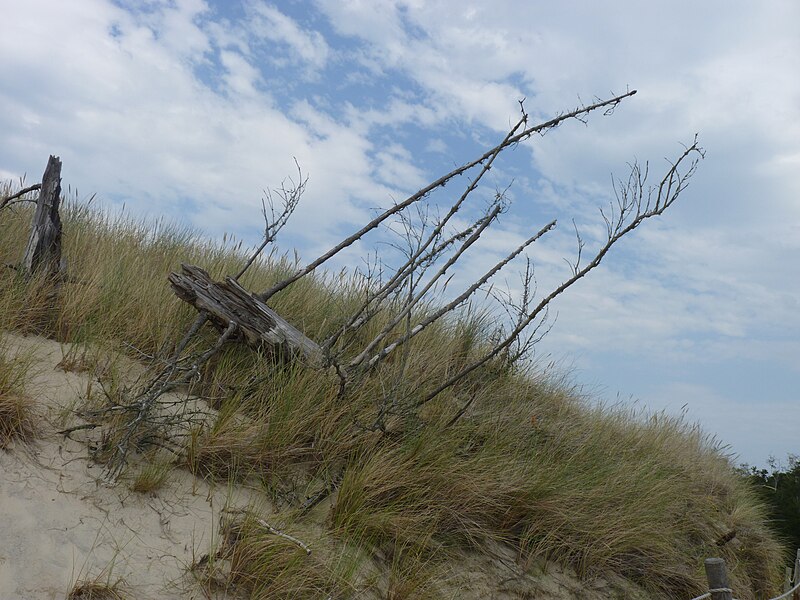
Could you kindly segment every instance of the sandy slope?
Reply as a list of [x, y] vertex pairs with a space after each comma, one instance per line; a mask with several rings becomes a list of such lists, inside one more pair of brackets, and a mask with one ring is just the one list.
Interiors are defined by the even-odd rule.
[[[187, 568], [212, 549], [224, 508], [254, 507], [261, 515], [270, 515], [271, 507], [262, 493], [243, 487], [214, 488], [179, 468], [173, 471], [166, 485], [153, 494], [132, 493], [124, 483], [111, 488], [98, 482], [100, 468], [89, 461], [86, 444], [59, 436], [66, 415], [86, 391], [90, 375], [67, 372], [57, 366], [71, 346], [37, 338], [5, 334], [6, 347], [10, 354], [32, 353], [35, 366], [27, 391], [36, 400], [42, 415], [37, 440], [30, 445], [17, 444], [0, 454], [0, 600], [63, 599], [78, 579], [122, 580], [127, 599], [190, 599], [207, 597]], [[444, 597], [473, 599], [560, 598], [646, 598], [626, 581], [579, 581], [574, 575], [551, 564], [536, 576], [521, 573], [510, 550], [496, 549], [490, 554], [466, 554], [443, 592]], [[386, 591], [381, 584], [369, 586], [356, 595], [361, 598], [386, 598]], [[309, 527], [321, 532], [326, 510], [322, 505], [315, 510]], [[127, 370], [136, 372], [137, 366], [132, 363]]]
[[65, 372], [56, 366], [69, 348], [47, 340], [7, 336], [11, 351], [34, 352], [36, 368], [28, 389], [43, 412], [38, 440], [27, 448], [19, 444], [10, 451], [0, 453], [0, 599], [63, 598], [76, 580], [97, 578], [123, 579], [132, 598], [203, 598], [185, 569], [210, 549], [223, 507], [265, 504], [266, 500], [244, 488], [214, 490], [184, 471], [174, 470], [168, 483], [154, 495], [133, 494], [125, 485], [110, 487], [97, 483], [99, 468], [88, 460], [87, 446], [56, 434], [58, 416], [84, 392], [88, 376]]

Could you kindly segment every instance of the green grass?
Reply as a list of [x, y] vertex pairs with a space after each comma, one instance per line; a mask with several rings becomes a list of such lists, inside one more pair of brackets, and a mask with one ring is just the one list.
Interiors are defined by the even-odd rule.
[[[325, 485], [340, 481], [327, 510], [326, 526], [335, 543], [385, 558], [389, 597], [435, 597], [442, 573], [457, 566], [459, 551], [482, 548], [487, 541], [511, 545], [524, 567], [545, 559], [560, 562], [586, 576], [616, 574], [639, 584], [657, 598], [693, 597], [705, 589], [702, 559], [713, 555], [726, 558], [738, 599], [761, 597], [776, 589], [783, 569], [783, 549], [767, 528], [764, 510], [715, 441], [679, 418], [592, 407], [566, 386], [495, 362], [417, 411], [407, 409], [433, 385], [444, 380], [485, 348], [493, 322], [477, 312], [431, 326], [357, 386], [344, 401], [337, 397], [338, 381], [332, 374], [275, 362], [249, 349], [231, 346], [209, 367], [191, 391], [207, 396], [220, 413], [213, 421], [192, 431], [184, 462], [199, 477], [256, 481], [284, 502], [295, 505]], [[0, 274], [0, 327], [35, 332], [66, 342], [110, 344], [141, 359], [124, 341], [146, 354], [163, 356], [182, 335], [196, 313], [172, 295], [165, 276], [184, 262], [201, 265], [216, 277], [237, 272], [245, 252], [205, 242], [187, 230], [126, 220], [68, 203], [64, 215], [64, 253], [72, 280], [55, 293], [42, 282], [22, 282], [10, 269]], [[320, 597], [332, 584], [328, 573], [309, 572], [307, 559], [286, 541], [247, 528], [234, 557], [234, 577], [256, 597]], [[322, 275], [303, 279], [269, 301], [274, 309], [318, 341], [336, 330], [364, 292], [358, 280]], [[29, 215], [19, 210], [0, 212], [0, 263], [14, 263], [23, 250]], [[241, 281], [249, 290], [263, 290], [293, 268], [292, 261], [276, 256], [256, 264]], [[350, 353], [390, 320], [391, 307], [366, 328], [340, 342]], [[453, 426], [447, 425], [466, 398], [475, 397], [472, 407]], [[381, 407], [389, 407], [382, 431], [370, 427]], [[735, 540], [720, 547], [716, 541], [735, 529]]]

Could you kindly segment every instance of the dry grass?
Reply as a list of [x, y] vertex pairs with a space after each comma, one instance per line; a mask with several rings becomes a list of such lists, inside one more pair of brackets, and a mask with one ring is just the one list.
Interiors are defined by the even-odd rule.
[[[360, 385], [344, 403], [336, 399], [336, 378], [294, 366], [281, 365], [248, 350], [231, 347], [192, 390], [207, 395], [220, 412], [214, 423], [193, 431], [186, 461], [194, 473], [211, 478], [253, 478], [290, 503], [298, 504], [325, 484], [338, 485], [329, 513], [330, 530], [343, 543], [383, 554], [394, 575], [392, 597], [423, 597], [434, 588], [432, 571], [419, 567], [419, 578], [403, 576], [437, 556], [452, 557], [465, 547], [479, 548], [486, 539], [514, 546], [523, 565], [541, 559], [560, 561], [585, 575], [615, 573], [642, 585], [655, 597], [692, 597], [704, 589], [703, 558], [721, 554], [728, 562], [738, 598], [747, 600], [774, 590], [782, 568], [782, 548], [766, 528], [764, 511], [713, 439], [678, 418], [633, 413], [619, 408], [592, 408], [568, 388], [493, 364], [418, 412], [403, 410], [481, 350], [493, 323], [475, 312], [446, 324], [433, 325]], [[66, 342], [130, 343], [147, 355], [168, 352], [195, 315], [171, 294], [165, 276], [182, 262], [199, 263], [216, 276], [237, 271], [242, 252], [206, 244], [189, 232], [159, 224], [154, 227], [114, 218], [71, 204], [64, 215], [65, 254], [74, 283], [62, 286], [56, 296], [41, 283], [23, 283], [10, 272], [0, 273], [0, 326], [21, 329], [34, 322], [36, 331]], [[232, 558], [234, 577], [257, 597], [319, 597], [331, 582], [307, 569], [307, 560], [289, 543], [245, 528]], [[333, 331], [360, 294], [357, 280], [308, 277], [270, 300], [277, 311], [316, 340]], [[24, 244], [27, 216], [20, 211], [0, 213], [0, 262], [14, 262]], [[293, 266], [288, 261], [276, 258], [256, 265], [242, 282], [249, 289], [263, 290]], [[390, 408], [383, 432], [370, 428], [379, 407]], [[472, 395], [475, 403], [454, 426], [446, 426], [455, 412]], [[341, 343], [352, 349], [375, 331], [363, 330]], [[737, 537], [720, 548], [716, 541], [734, 529]], [[390, 317], [385, 314], [370, 326], [375, 330]]]
[[1, 335], [0, 336], [0, 449], [4, 449], [15, 440], [26, 440], [32, 438], [36, 430], [36, 416], [35, 403], [26, 392], [25, 383], [32, 365], [32, 357], [20, 354], [11, 357]]
[[119, 584], [110, 585], [101, 581], [79, 581], [67, 595], [67, 600], [126, 600], [126, 597], [121, 590]]
[[213, 557], [205, 559], [201, 569], [194, 569], [204, 571], [201, 578], [206, 588], [242, 592], [250, 599], [313, 599], [333, 597], [337, 592], [337, 579], [328, 567], [317, 559], [315, 554], [307, 552], [289, 533], [278, 532], [257, 515], [248, 511], [226, 521], [221, 530], [222, 540]]
[[162, 458], [155, 458], [146, 462], [141, 466], [130, 484], [131, 491], [143, 494], [149, 494], [154, 492], [161, 488], [166, 481], [170, 473], [175, 466], [171, 463], [166, 461]]

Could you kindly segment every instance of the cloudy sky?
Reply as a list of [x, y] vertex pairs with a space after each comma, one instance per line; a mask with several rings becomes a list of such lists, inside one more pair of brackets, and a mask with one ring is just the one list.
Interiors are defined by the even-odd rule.
[[[792, 0], [639, 3], [393, 0], [231, 1], [171, 0], [110, 1], [0, 0], [5, 25], [0, 45], [0, 178], [38, 181], [50, 152], [62, 156], [64, 183], [86, 195], [96, 192], [103, 206], [189, 223], [215, 238], [228, 231], [251, 243], [257, 241], [261, 192], [294, 173], [294, 158], [309, 177], [307, 194], [281, 244], [311, 258], [383, 208], [497, 143], [518, 115], [520, 99], [534, 122], [599, 98], [638, 89], [609, 116], [593, 115], [522, 144], [499, 162], [476, 197], [508, 186], [513, 205], [458, 275], [464, 280], [554, 217], [560, 228], [532, 253], [541, 289], [567, 276], [574, 243], [571, 219], [579, 224], [591, 248], [599, 221], [597, 209], [611, 198], [611, 176], [626, 177], [629, 161], [647, 162], [657, 177], [697, 132], [707, 154], [689, 188], [661, 220], [649, 222], [614, 249], [602, 266], [557, 301], [555, 326], [537, 350], [540, 360], [553, 360], [598, 401], [631, 403], [676, 413], [685, 410], [747, 462], [764, 465], [768, 456], [800, 451], [800, 159], [800, 5]], [[342, 258], [356, 266], [370, 248], [365, 243]], [[511, 271], [496, 283], [515, 289], [516, 276]]]

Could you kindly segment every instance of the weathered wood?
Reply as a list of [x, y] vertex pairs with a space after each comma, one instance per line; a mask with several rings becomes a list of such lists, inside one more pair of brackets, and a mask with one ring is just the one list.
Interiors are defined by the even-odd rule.
[[300, 357], [313, 366], [323, 366], [323, 353], [319, 345], [307, 337], [251, 293], [242, 287], [235, 279], [228, 277], [222, 282], [214, 282], [205, 270], [197, 266], [181, 264], [182, 273], [172, 272], [168, 277], [174, 292], [180, 299], [190, 304], [200, 311], [208, 313], [210, 319], [219, 327], [223, 329], [232, 322], [236, 324], [248, 344], [257, 347], [266, 343], [291, 356]]
[[711, 600], [732, 600], [733, 597], [729, 585], [726, 567], [724, 560], [720, 558], [709, 558], [705, 560], [705, 569], [710, 592], [711, 594]]
[[52, 278], [57, 278], [61, 269], [61, 249], [62, 229], [59, 211], [61, 188], [61, 162], [59, 158], [51, 155], [44, 173], [29, 238], [22, 261], [22, 271], [29, 275], [43, 271]]

